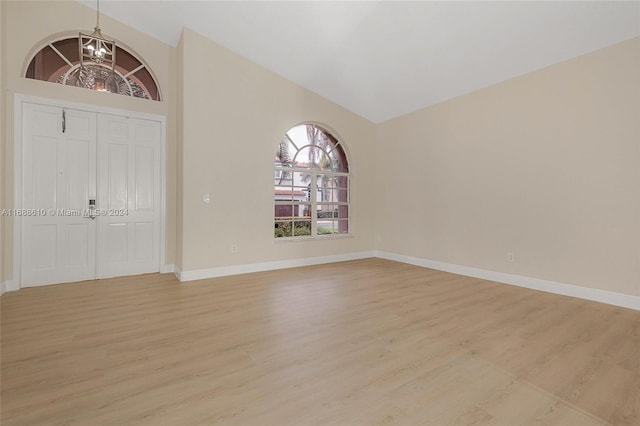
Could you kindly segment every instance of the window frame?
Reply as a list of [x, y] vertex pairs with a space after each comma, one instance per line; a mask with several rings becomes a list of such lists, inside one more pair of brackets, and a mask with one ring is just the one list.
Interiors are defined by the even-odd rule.
[[[78, 32], [64, 32], [46, 38], [32, 48], [22, 74], [24, 78], [87, 89], [94, 91], [103, 91], [89, 84], [75, 84], [68, 78], [73, 74], [81, 72], [77, 47], [65, 53], [58, 48], [60, 43], [78, 44]], [[116, 48], [124, 57], [124, 63], [121, 55], [115, 66], [114, 75], [125, 90], [114, 94], [140, 99], [162, 102], [164, 98], [157, 77], [145, 60], [127, 45], [110, 37], [116, 44]], [[42, 55], [43, 61], [48, 48], [54, 53], [57, 60], [62, 61], [59, 68], [45, 73], [39, 73], [35, 69], [35, 61]], [[95, 72], [102, 73], [110, 70], [99, 64], [88, 66]], [[134, 64], [125, 64], [133, 60]]]
[[[274, 241], [293, 241], [298, 240], [343, 238], [352, 236], [351, 172], [346, 147], [333, 133], [323, 126], [307, 122], [292, 127], [284, 134], [282, 140], [288, 140], [295, 149], [289, 164], [278, 157], [274, 162], [275, 177], [274, 188]], [[331, 159], [330, 151], [334, 152], [333, 156], [337, 156], [337, 162], [332, 164], [331, 168], [311, 167], [296, 167], [292, 165], [300, 152], [312, 146], [319, 148]], [[312, 140], [302, 144], [292, 140], [289, 132], [299, 126], [312, 126]], [[316, 132], [321, 132], [331, 146], [329, 150], [315, 144]], [[278, 190], [284, 188], [290, 191], [290, 198], [278, 200]], [[335, 206], [329, 210], [330, 219], [320, 216], [323, 206]], [[289, 235], [278, 235], [278, 225], [288, 224], [283, 233], [289, 228]], [[290, 206], [291, 216], [278, 216], [278, 207], [285, 211]], [[331, 189], [330, 199], [322, 199], [322, 189]], [[297, 229], [305, 229], [308, 221], [309, 234], [295, 235]], [[319, 184], [320, 180], [329, 181], [329, 186]], [[299, 199], [303, 190], [308, 193], [304, 199]], [[300, 214], [301, 209], [308, 210], [308, 215]], [[330, 226], [321, 226], [320, 222], [329, 222]], [[309, 181], [306, 187], [299, 183]], [[290, 183], [283, 185], [283, 180]], [[305, 175], [304, 181], [300, 176]], [[330, 231], [324, 233], [322, 229]], [[290, 178], [283, 179], [286, 175]]]

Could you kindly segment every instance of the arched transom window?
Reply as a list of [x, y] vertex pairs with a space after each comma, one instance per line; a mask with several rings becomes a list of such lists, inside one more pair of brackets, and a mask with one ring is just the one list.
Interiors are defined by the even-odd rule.
[[92, 90], [105, 91], [140, 98], [155, 100], [161, 100], [158, 86], [151, 72], [142, 61], [119, 45], [117, 47], [116, 63], [112, 73], [111, 68], [102, 64], [80, 65], [78, 43], [78, 36], [49, 42], [33, 56], [25, 73], [25, 77], [33, 79], [86, 88]]
[[350, 178], [348, 160], [342, 143], [326, 129], [316, 124], [309, 123], [295, 126], [287, 131], [276, 149], [274, 164], [274, 179], [275, 219], [274, 234], [275, 238], [295, 237], [320, 237], [339, 234], [347, 234], [349, 230], [349, 184]]

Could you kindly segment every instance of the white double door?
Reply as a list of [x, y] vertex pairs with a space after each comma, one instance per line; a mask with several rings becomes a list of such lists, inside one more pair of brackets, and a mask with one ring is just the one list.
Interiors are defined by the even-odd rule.
[[22, 286], [33, 286], [160, 271], [160, 241], [161, 193], [160, 162], [161, 122], [38, 104], [23, 103], [22, 184], [21, 226], [22, 266]]

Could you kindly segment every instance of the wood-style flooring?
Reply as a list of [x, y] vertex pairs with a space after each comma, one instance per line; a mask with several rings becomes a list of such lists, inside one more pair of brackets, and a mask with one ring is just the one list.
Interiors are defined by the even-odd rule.
[[377, 259], [346, 262], [181, 283], [173, 276], [156, 274], [25, 289], [4, 295], [1, 299], [1, 425], [192, 425], [215, 424], [246, 425], [578, 425], [640, 425], [640, 312]]

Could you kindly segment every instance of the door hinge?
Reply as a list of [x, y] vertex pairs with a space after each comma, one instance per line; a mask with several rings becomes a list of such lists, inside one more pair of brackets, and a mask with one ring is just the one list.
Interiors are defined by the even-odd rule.
[[66, 131], [66, 112], [63, 108], [62, 115], [62, 132], [65, 133]]

